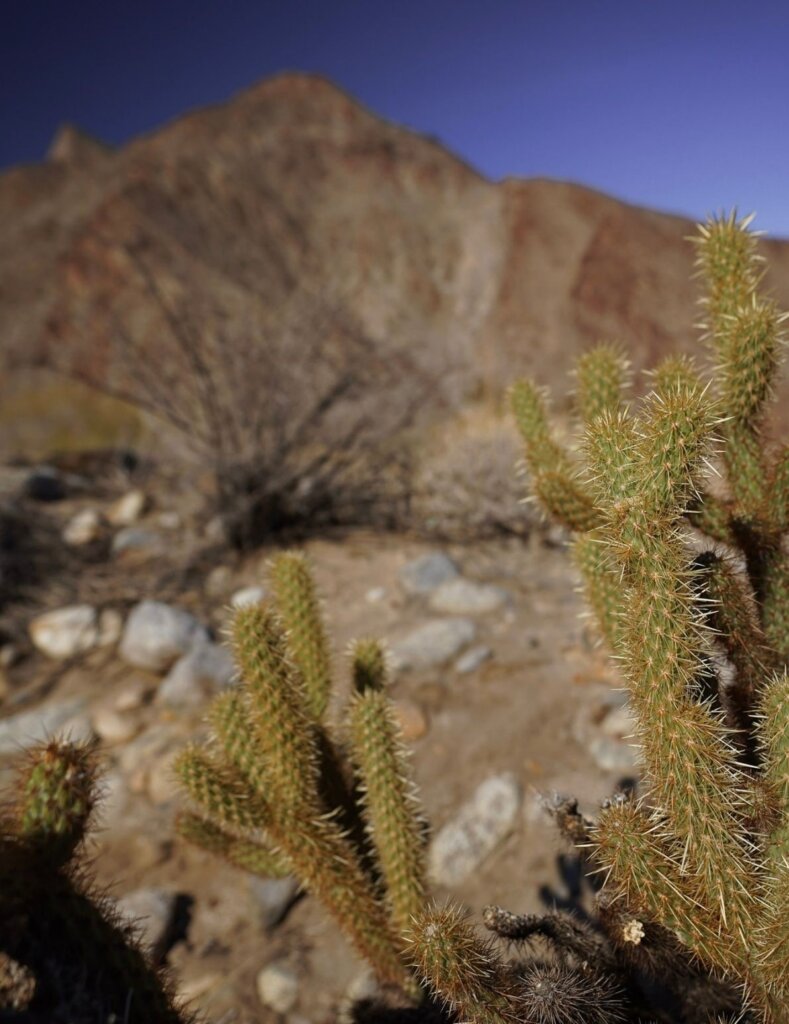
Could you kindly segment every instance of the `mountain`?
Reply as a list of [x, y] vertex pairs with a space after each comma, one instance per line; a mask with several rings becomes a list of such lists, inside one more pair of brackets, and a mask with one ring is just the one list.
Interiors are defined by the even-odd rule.
[[[48, 363], [104, 385], [116, 374], [113, 338], [119, 329], [151, 332], [151, 353], [163, 329], [150, 286], [154, 278], [176, 317], [209, 308], [229, 330], [252, 333], [263, 345], [282, 334], [284, 312], [317, 301], [368, 333], [384, 353], [391, 345], [442, 377], [450, 401], [500, 390], [523, 370], [563, 389], [577, 352], [600, 338], [621, 340], [639, 368], [670, 349], [694, 347], [698, 288], [692, 277], [691, 221], [638, 208], [577, 185], [544, 180], [488, 181], [436, 142], [378, 118], [332, 84], [318, 77], [290, 73], [265, 81], [221, 105], [192, 112], [114, 151], [70, 127], [60, 131], [44, 164], [14, 168], [0, 176], [0, 345], [8, 361]], [[767, 284], [782, 305], [789, 306], [789, 244], [766, 240]]]

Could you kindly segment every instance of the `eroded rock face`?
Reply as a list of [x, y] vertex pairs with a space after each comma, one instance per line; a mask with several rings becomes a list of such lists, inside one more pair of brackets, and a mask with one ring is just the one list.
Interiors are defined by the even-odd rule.
[[[294, 286], [308, 294], [337, 296], [346, 322], [360, 325], [383, 347], [407, 346], [409, 374], [440, 370], [441, 396], [458, 403], [479, 383], [499, 389], [525, 370], [538, 373], [545, 384], [562, 384], [578, 353], [599, 337], [621, 338], [639, 369], [667, 351], [686, 347], [688, 328], [697, 314], [688, 220], [641, 210], [579, 186], [543, 180], [488, 182], [435, 142], [379, 119], [324, 79], [303, 75], [283, 75], [255, 86], [222, 105], [189, 114], [109, 155], [72, 129], [60, 134], [47, 165], [13, 169], [0, 177], [0, 216], [5, 227], [0, 248], [0, 337], [18, 353], [57, 357], [65, 370], [106, 381], [118, 368], [108, 345], [113, 318], [151, 324], [151, 347], [164, 336], [153, 298], [125, 268], [122, 250], [127, 244], [144, 242], [148, 256], [186, 284], [181, 300], [185, 310], [214, 295], [235, 324], [261, 323], [261, 337], [277, 337]], [[769, 242], [767, 286], [781, 306], [789, 304], [789, 245]], [[195, 238], [200, 239], [200, 260], [193, 260]], [[406, 400], [409, 389], [383, 399]]]

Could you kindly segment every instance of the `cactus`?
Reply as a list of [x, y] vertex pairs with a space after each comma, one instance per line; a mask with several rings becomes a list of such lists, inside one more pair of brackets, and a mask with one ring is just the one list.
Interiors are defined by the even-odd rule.
[[[788, 690], [784, 665], [789, 655], [789, 567], [783, 538], [789, 518], [786, 449], [771, 455], [765, 425], [783, 345], [782, 316], [760, 292], [761, 264], [747, 221], [731, 216], [708, 221], [696, 239], [698, 268], [707, 283], [704, 330], [713, 358], [713, 384], [704, 386], [692, 362], [671, 357], [652, 374], [652, 389], [637, 411], [631, 411], [624, 392], [625, 364], [607, 345], [586, 355], [579, 366], [577, 404], [584, 430], [582, 467], [554, 442], [536, 385], [522, 381], [513, 389], [513, 410], [524, 440], [533, 489], [548, 513], [575, 531], [574, 554], [604, 640], [623, 665], [642, 748], [649, 793], [645, 801], [617, 800], [605, 807], [590, 834], [594, 856], [605, 871], [609, 903], [647, 926], [666, 929], [704, 972], [742, 986], [749, 1014], [767, 1024], [789, 1022], [789, 936], [784, 909], [789, 887]], [[719, 455], [726, 472], [726, 494], [710, 495], [706, 480], [708, 460]], [[724, 683], [717, 671], [723, 657], [733, 667], [734, 681]], [[560, 475], [547, 490], [543, 475]]]
[[149, 962], [128, 925], [119, 919], [110, 900], [91, 883], [83, 849], [96, 799], [96, 762], [88, 747], [53, 741], [31, 751], [21, 771], [13, 808], [0, 827], [0, 953], [28, 987], [24, 1008], [33, 1019], [84, 1024], [104, 1024], [113, 1019], [134, 1024], [186, 1024], [195, 1018], [178, 1006], [166, 977]]
[[371, 963], [382, 980], [414, 995], [419, 988], [405, 954], [403, 931], [422, 906], [424, 887], [423, 827], [389, 699], [384, 690], [385, 667], [383, 649], [373, 642], [358, 643], [351, 657], [355, 691], [348, 710], [349, 757], [323, 721], [330, 694], [330, 650], [313, 581], [305, 558], [286, 552], [272, 561], [271, 570], [275, 600], [237, 610], [231, 632], [241, 678], [240, 687], [217, 698], [209, 715], [217, 742], [212, 754], [190, 747], [181, 754], [175, 767], [185, 790], [202, 814], [183, 814], [178, 825], [181, 836], [238, 866], [264, 875], [291, 872], [324, 903], [361, 955]]

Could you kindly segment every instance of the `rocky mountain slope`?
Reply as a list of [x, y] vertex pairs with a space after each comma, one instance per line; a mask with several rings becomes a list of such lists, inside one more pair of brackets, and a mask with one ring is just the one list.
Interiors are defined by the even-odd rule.
[[[0, 346], [13, 360], [54, 362], [76, 374], [105, 383], [118, 373], [112, 340], [118, 329], [147, 333], [154, 352], [164, 327], [139, 268], [156, 276], [177, 314], [206, 304], [234, 330], [266, 341], [281, 335], [287, 311], [317, 300], [369, 334], [383, 351], [398, 347], [443, 381], [449, 400], [497, 391], [522, 370], [535, 370], [546, 383], [562, 382], [578, 351], [599, 337], [621, 339], [638, 365], [650, 364], [660, 352], [691, 344], [697, 311], [689, 236], [694, 226], [684, 219], [632, 207], [580, 186], [544, 180], [488, 181], [433, 141], [380, 119], [324, 79], [303, 75], [286, 75], [265, 81], [222, 105], [193, 112], [112, 152], [71, 128], [59, 133], [44, 164], [15, 168], [0, 177]], [[789, 244], [767, 240], [768, 283], [781, 303], [789, 304]]]

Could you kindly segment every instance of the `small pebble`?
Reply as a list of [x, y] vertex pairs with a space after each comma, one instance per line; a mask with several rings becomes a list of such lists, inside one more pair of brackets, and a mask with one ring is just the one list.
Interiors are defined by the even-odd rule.
[[414, 701], [406, 699], [394, 702], [394, 712], [402, 733], [402, 738], [406, 741], [412, 741], [422, 737], [428, 732], [428, 722], [427, 717], [421, 707]]
[[468, 674], [474, 672], [492, 657], [492, 651], [490, 647], [484, 645], [480, 645], [472, 648], [461, 656], [455, 663], [455, 671], [461, 674]]
[[296, 974], [286, 964], [272, 963], [262, 969], [258, 974], [256, 983], [258, 995], [261, 1003], [278, 1013], [284, 1014], [292, 1010], [297, 1003], [299, 983]]
[[127, 742], [139, 731], [139, 724], [131, 716], [121, 713], [110, 707], [103, 706], [95, 710], [92, 717], [92, 724], [96, 734], [102, 741], [108, 744], [113, 744]]

